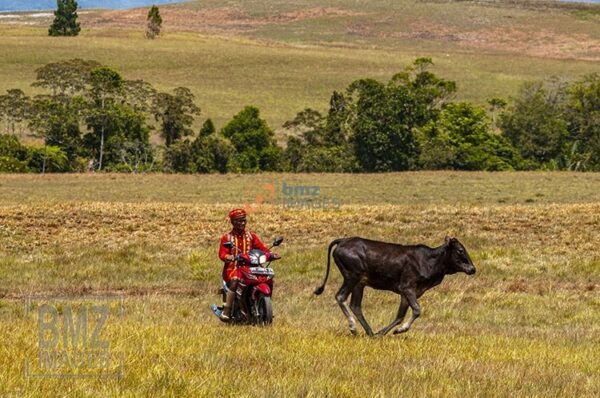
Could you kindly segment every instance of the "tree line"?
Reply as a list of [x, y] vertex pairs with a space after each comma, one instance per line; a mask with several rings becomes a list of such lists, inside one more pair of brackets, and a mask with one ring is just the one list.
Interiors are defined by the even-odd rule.
[[[33, 85], [47, 92], [29, 98], [21, 89], [13, 89], [0, 96], [0, 122], [5, 134], [0, 134], [0, 172], [58, 172], [85, 171], [213, 173], [275, 171], [304, 172], [379, 172], [413, 170], [532, 170], [537, 169], [600, 170], [600, 75], [592, 74], [570, 83], [556, 78], [524, 84], [513, 99], [489, 99], [487, 109], [468, 102], [455, 102], [456, 83], [431, 73], [432, 59], [420, 58], [386, 82], [366, 78], [353, 81], [343, 92], [333, 91], [326, 114], [307, 107], [282, 126], [286, 134], [281, 146], [277, 141], [274, 132], [254, 106], [246, 106], [218, 131], [211, 119], [206, 119], [197, 133], [192, 128], [201, 112], [189, 88], [179, 87], [170, 92], [159, 92], [142, 80], [126, 80], [117, 71], [95, 61], [76, 59], [52, 63], [39, 68]], [[40, 145], [27, 147], [17, 138], [25, 134], [36, 137]], [[157, 130], [164, 143], [155, 146], [149, 142], [152, 130]]]

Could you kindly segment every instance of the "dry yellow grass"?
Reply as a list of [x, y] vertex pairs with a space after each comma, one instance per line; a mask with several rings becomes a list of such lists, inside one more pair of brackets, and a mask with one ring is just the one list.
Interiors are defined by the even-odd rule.
[[[356, 190], [338, 211], [309, 211], [254, 204], [249, 224], [266, 240], [283, 234], [282, 261], [276, 264], [275, 323], [271, 328], [225, 327], [210, 313], [209, 304], [219, 299], [215, 292], [220, 273], [215, 244], [217, 237], [228, 229], [225, 213], [239, 201], [212, 202], [212, 189], [230, 187], [225, 196], [232, 199], [247, 176], [211, 176], [53, 176], [48, 178], [0, 176], [0, 189], [11, 188], [18, 196], [27, 191], [28, 199], [19, 203], [1, 191], [0, 222], [0, 351], [0, 396], [217, 396], [396, 396], [408, 394], [415, 396], [594, 396], [599, 388], [600, 360], [596, 354], [600, 341], [600, 255], [595, 245], [600, 239], [600, 202], [592, 198], [598, 187], [596, 174], [460, 174], [446, 186], [450, 173], [410, 173], [372, 176], [358, 175], [346, 180], [337, 176], [277, 176], [298, 183], [323, 185], [323, 194], [332, 194], [330, 177], [338, 180], [337, 191]], [[375, 339], [350, 337], [345, 320], [333, 298], [341, 279], [335, 267], [323, 297], [311, 295], [324, 273], [328, 241], [343, 235], [358, 235], [395, 242], [440, 245], [445, 234], [456, 235], [468, 248], [479, 272], [472, 277], [453, 275], [422, 298], [423, 314], [407, 335]], [[105, 335], [114, 354], [123, 356], [125, 375], [121, 380], [24, 378], [23, 363], [36, 358], [38, 328], [36, 314], [24, 311], [24, 298], [45, 294], [77, 298], [109, 294], [123, 294], [125, 314], [113, 319]], [[376, 330], [391, 321], [399, 301], [395, 294], [366, 290], [365, 315]], [[392, 205], [373, 200], [369, 188], [379, 179], [388, 180], [387, 191], [399, 200]], [[536, 178], [546, 186], [542, 196], [506, 187], [535, 186]], [[115, 188], [136, 182], [136, 202], [130, 201]], [[481, 194], [475, 187], [505, 187], [473, 204], [470, 197]], [[566, 176], [576, 188], [587, 185], [588, 199], [583, 203], [576, 189], [567, 195]], [[155, 199], [155, 188], [179, 197], [174, 203]], [[434, 195], [424, 195], [430, 186], [445, 187], [436, 204]], [[422, 195], [421, 204], [404, 192], [407, 185]], [[86, 192], [102, 189], [100, 200], [91, 201]], [[267, 182], [273, 175], [250, 176]], [[204, 195], [189, 187], [202, 186]], [[68, 192], [78, 186], [87, 188]]]

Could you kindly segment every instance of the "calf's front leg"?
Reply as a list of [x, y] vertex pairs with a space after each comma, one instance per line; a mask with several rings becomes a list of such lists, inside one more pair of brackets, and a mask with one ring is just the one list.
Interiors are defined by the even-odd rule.
[[387, 326], [381, 329], [377, 334], [379, 336], [383, 336], [387, 334], [391, 330], [402, 322], [407, 312], [409, 306], [407, 300], [401, 295], [401, 302], [397, 314], [396, 319], [391, 323]]
[[395, 334], [403, 333], [409, 330], [414, 321], [420, 316], [421, 310], [420, 306], [417, 301], [416, 292], [412, 291], [401, 292], [403, 298], [407, 300], [409, 306], [411, 307], [412, 313], [411, 319], [399, 328], [394, 331], [394, 335]]

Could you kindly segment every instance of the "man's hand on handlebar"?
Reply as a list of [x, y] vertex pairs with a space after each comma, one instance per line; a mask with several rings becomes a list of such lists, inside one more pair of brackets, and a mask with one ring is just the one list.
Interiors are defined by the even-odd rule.
[[281, 259], [281, 255], [280, 257], [277, 253], [270, 253], [269, 261], [271, 261]]

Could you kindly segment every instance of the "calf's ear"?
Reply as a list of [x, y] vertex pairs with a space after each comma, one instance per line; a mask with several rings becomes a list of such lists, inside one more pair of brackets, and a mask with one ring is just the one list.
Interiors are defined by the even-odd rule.
[[452, 238], [450, 236], [446, 235], [445, 238], [445, 243], [448, 244], [449, 244]]

